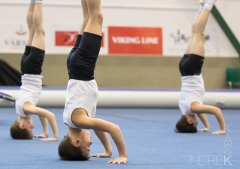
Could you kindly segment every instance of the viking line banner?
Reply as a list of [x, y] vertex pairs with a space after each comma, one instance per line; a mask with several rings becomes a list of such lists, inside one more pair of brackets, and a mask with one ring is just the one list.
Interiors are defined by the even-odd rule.
[[108, 45], [109, 54], [124, 54], [143, 55], [162, 55], [162, 28], [158, 28], [138, 27], [115, 27], [111, 26], [109, 27], [108, 28]]

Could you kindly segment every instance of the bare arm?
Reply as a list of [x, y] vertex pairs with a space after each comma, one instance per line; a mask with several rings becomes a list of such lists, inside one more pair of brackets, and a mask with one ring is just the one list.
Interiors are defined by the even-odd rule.
[[80, 127], [80, 128], [97, 130], [110, 133], [111, 136], [117, 147], [119, 154], [119, 158], [108, 161], [111, 163], [126, 163], [127, 161], [127, 154], [125, 145], [123, 137], [121, 132], [120, 127], [114, 124], [104, 120], [95, 118], [90, 118], [87, 116], [85, 111], [81, 111], [82, 109], [78, 109], [79, 111], [75, 110], [72, 115], [72, 122], [76, 125]]
[[203, 105], [200, 104], [196, 102], [195, 102], [191, 104], [191, 110], [195, 113], [204, 113], [204, 112], [208, 114], [212, 114], [215, 115], [215, 116], [218, 121], [220, 128], [220, 130], [212, 133], [215, 134], [225, 134], [226, 127], [225, 126], [225, 121], [221, 111], [219, 108], [213, 106]]
[[108, 139], [108, 134], [105, 132], [103, 132], [99, 130], [94, 130], [95, 133], [103, 145], [105, 149], [105, 153], [98, 154], [94, 154], [91, 156], [96, 157], [110, 157], [112, 154], [112, 149], [109, 138]]
[[199, 113], [197, 114], [199, 118], [202, 122], [204, 126], [204, 128], [199, 131], [206, 132], [210, 130], [210, 125], [207, 118], [205, 113]]
[[55, 137], [51, 138], [41, 139], [44, 141], [54, 141], [58, 140], [58, 130], [56, 121], [55, 116], [53, 113], [47, 110], [37, 107], [33, 106], [30, 102], [28, 102], [24, 104], [23, 109], [25, 113], [31, 114], [35, 114], [39, 116], [45, 117], [49, 122], [53, 132], [54, 136]]
[[48, 136], [48, 130], [47, 119], [45, 117], [39, 116], [39, 118], [41, 122], [43, 128], [44, 134], [39, 135], [35, 135], [34, 137], [41, 138], [47, 138]]

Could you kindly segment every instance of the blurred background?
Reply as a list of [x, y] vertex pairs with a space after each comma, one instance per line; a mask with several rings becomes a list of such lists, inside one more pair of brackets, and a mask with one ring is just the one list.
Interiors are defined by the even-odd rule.
[[[191, 34], [191, 25], [199, 6], [198, 0], [102, 0], [102, 9], [104, 17], [103, 26], [103, 39], [99, 58], [96, 66], [95, 75], [99, 88], [128, 88], [179, 89], [181, 85], [181, 77], [178, 68], [178, 63], [183, 55]], [[206, 57], [202, 72], [205, 82], [205, 89], [220, 89], [229, 88], [229, 84], [228, 78], [236, 79], [234, 87], [238, 88], [238, 80], [240, 83], [240, 73], [239, 69], [240, 65], [240, 46], [239, 42], [240, 38], [240, 13], [238, 12], [240, 4], [240, 0], [218, 0], [206, 27], [205, 36], [206, 44], [205, 42]], [[80, 5], [80, 0], [43, 0], [43, 19], [46, 35], [45, 39], [46, 43], [46, 54], [43, 66], [43, 84], [49, 87], [66, 87], [68, 79], [66, 64], [67, 55], [73, 45], [82, 22], [82, 11]], [[28, 30], [26, 20], [26, 14], [30, 0], [0, 0], [0, 86], [18, 86], [20, 81], [20, 60], [25, 47], [28, 35]], [[228, 70], [233, 72], [228, 74]]]

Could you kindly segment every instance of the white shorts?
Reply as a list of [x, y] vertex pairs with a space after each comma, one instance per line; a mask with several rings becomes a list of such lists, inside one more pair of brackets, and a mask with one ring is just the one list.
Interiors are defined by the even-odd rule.
[[95, 117], [98, 95], [98, 88], [97, 84], [95, 80], [86, 81], [71, 79], [68, 82], [66, 94], [65, 109], [64, 107], [63, 118], [64, 124], [65, 124], [72, 128], [79, 128], [73, 124], [71, 119], [72, 113], [76, 108], [81, 108], [85, 109], [89, 117]]

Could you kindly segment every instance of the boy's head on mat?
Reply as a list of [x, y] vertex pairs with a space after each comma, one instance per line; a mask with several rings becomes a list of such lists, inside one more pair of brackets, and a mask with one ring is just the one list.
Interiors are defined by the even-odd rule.
[[198, 123], [197, 117], [194, 115], [188, 115], [184, 114], [184, 116], [183, 114], [178, 122], [177, 121], [176, 128], [177, 132], [184, 133], [196, 133], [197, 131], [197, 127], [196, 127]]
[[58, 148], [58, 153], [61, 159], [64, 160], [87, 160], [89, 159], [90, 147], [92, 143], [92, 140], [91, 135], [89, 131], [87, 131], [76, 129], [76, 132], [78, 132], [78, 135], [73, 135], [70, 133], [66, 136], [64, 138], [61, 142]]
[[12, 138], [15, 139], [31, 139], [33, 138], [33, 134], [32, 130], [34, 127], [33, 121], [31, 117], [26, 118], [20, 117], [12, 124], [12, 126], [10, 128], [10, 133]]

